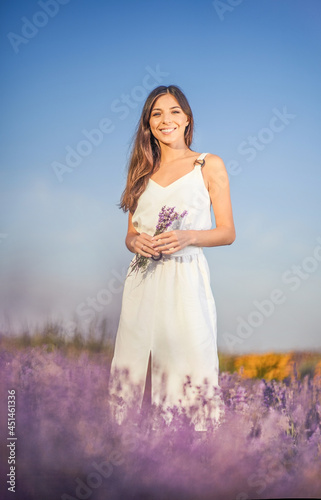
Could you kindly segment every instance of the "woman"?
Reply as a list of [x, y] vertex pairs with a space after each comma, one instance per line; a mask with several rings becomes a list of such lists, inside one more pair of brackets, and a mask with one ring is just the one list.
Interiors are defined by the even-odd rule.
[[[193, 115], [186, 97], [176, 85], [156, 87], [147, 97], [138, 126], [130, 160], [126, 187], [122, 195], [120, 207], [125, 211], [129, 211], [126, 247], [135, 254], [125, 282], [121, 313], [111, 370], [110, 393], [122, 396], [127, 403], [132, 399], [141, 404], [143, 395], [149, 358], [151, 354], [152, 390], [152, 402], [164, 408], [182, 407], [187, 408], [200, 401], [201, 394], [213, 399], [218, 383], [218, 364], [216, 334], [216, 309], [210, 286], [209, 269], [202, 248], [232, 244], [235, 234], [227, 173], [222, 159], [213, 154], [199, 154], [190, 149], [193, 133]], [[162, 207], [165, 211], [174, 207], [178, 217], [165, 232], [154, 236]], [[211, 204], [215, 215], [216, 228], [212, 228], [211, 214]], [[199, 425], [197, 418], [194, 414], [193, 423]], [[145, 261], [145, 267], [136, 264]], [[135, 384], [135, 392], [129, 382]]]

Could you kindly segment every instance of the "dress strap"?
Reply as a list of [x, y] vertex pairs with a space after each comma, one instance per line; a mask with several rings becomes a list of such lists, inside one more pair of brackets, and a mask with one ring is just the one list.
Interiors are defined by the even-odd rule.
[[197, 164], [199, 164], [202, 168], [205, 163], [205, 158], [208, 153], [202, 153], [195, 161], [194, 163], [196, 167]]

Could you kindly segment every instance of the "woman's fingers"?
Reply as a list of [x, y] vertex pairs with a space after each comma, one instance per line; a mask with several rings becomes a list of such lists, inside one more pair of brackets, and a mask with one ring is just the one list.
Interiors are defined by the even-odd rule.
[[173, 242], [169, 242], [157, 248], [158, 251], [164, 254], [168, 254], [173, 253], [181, 248], [180, 247], [178, 244], [177, 244]]
[[161, 255], [159, 253], [170, 254], [174, 253], [188, 245], [188, 241], [186, 237], [186, 231], [175, 231], [163, 233], [159, 235], [152, 237], [145, 233], [141, 233], [137, 238], [135, 244], [135, 252], [140, 254], [146, 257], [157, 256]]
[[154, 246], [152, 242], [152, 237], [144, 233], [141, 233], [137, 238], [135, 244], [135, 252], [140, 254], [146, 257], [151, 257], [152, 255], [156, 256], [160, 255], [158, 251], [154, 249]]
[[151, 256], [150, 254], [151, 250], [146, 243], [147, 242], [142, 241], [138, 241], [137, 244], [137, 253], [139, 253], [144, 256], [150, 257]]
[[171, 254], [176, 252], [184, 248], [190, 244], [190, 238], [187, 231], [181, 230], [174, 230], [174, 231], [163, 233], [154, 237], [153, 239], [156, 244], [155, 249], [165, 254]]
[[155, 244], [155, 249], [162, 251], [170, 248], [176, 244], [177, 244], [177, 238], [176, 238], [171, 235], [161, 236], [161, 234], [159, 238], [155, 240], [156, 246]]
[[141, 237], [144, 241], [148, 242], [152, 242], [152, 237], [146, 233], [141, 233], [139, 237]]

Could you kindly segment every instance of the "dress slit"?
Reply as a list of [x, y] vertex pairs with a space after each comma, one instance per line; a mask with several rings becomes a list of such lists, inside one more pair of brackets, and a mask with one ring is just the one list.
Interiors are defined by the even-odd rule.
[[152, 353], [150, 352], [147, 370], [143, 398], [142, 405], [145, 406], [151, 406], [151, 382], [152, 384], [151, 377], [151, 363]]

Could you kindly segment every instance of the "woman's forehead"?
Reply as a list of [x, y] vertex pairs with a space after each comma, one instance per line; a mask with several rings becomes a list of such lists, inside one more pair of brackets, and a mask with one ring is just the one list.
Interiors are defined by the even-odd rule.
[[164, 94], [166, 95], [162, 95], [157, 98], [154, 103], [152, 109], [157, 108], [170, 107], [174, 106], [178, 106], [180, 107], [175, 97], [170, 94]]

